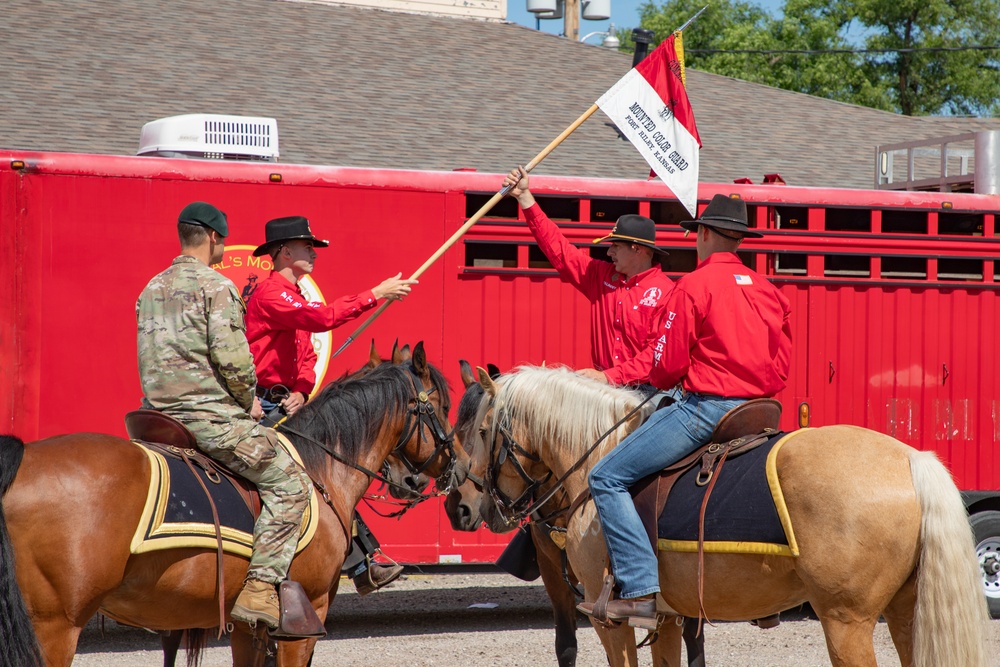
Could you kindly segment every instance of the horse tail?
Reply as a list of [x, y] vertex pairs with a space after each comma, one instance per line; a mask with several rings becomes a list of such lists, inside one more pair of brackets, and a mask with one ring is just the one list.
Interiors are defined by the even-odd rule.
[[964, 504], [949, 472], [932, 452], [913, 452], [910, 456], [911, 473], [922, 516], [914, 632], [914, 667], [929, 667], [949, 664], [977, 667], [987, 666], [986, 628], [988, 612], [977, 567], [973, 537]]
[[203, 656], [208, 644], [209, 634], [207, 630], [202, 628], [194, 628], [185, 631], [186, 635], [185, 645], [187, 657], [187, 667], [199, 667]]
[[15, 576], [12, 542], [7, 529], [3, 508], [2, 497], [13, 483], [24, 453], [24, 443], [14, 436], [0, 435], [0, 667], [41, 667], [43, 663], [36, 636]]

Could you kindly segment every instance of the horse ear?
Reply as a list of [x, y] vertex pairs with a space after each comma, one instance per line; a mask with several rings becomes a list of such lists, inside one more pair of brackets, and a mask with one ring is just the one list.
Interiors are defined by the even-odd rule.
[[471, 365], [464, 359], [459, 359], [460, 369], [460, 373], [463, 384], [466, 389], [476, 382]]
[[398, 343], [398, 339], [395, 339], [393, 345], [391, 355], [391, 360], [393, 365], [399, 365], [403, 363], [402, 353], [399, 347]]
[[404, 363], [412, 359], [412, 353], [409, 344], [405, 344], [400, 351], [401, 358]]
[[480, 384], [486, 393], [492, 397], [495, 397], [497, 393], [497, 388], [495, 383], [486, 370], [481, 367], [477, 367], [477, 370]]
[[383, 362], [377, 352], [375, 344], [374, 337], [371, 342], [370, 352], [369, 359], [369, 367], [373, 368], [378, 366]]
[[428, 375], [429, 371], [424, 348], [422, 340], [413, 349], [412, 360], [413, 368], [419, 376], [424, 377]]
[[501, 375], [501, 372], [497, 366], [491, 363], [488, 363], [487, 368], [488, 374], [489, 372], [489, 377], [495, 380]]

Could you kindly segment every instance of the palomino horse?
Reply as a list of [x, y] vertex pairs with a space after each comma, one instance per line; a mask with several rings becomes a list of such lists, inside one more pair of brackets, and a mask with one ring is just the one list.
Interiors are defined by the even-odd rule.
[[[577, 594], [569, 580], [576, 577], [567, 571], [564, 547], [560, 547], [554, 540], [559, 536], [565, 536], [566, 524], [565, 511], [572, 499], [563, 489], [536, 512], [528, 524], [531, 539], [535, 548], [539, 573], [552, 606], [555, 626], [555, 650], [559, 667], [573, 667], [576, 663], [578, 644], [576, 635], [578, 614], [576, 608]], [[480, 528], [483, 522], [480, 510], [483, 493], [476, 483], [485, 473], [485, 459], [481, 470], [470, 470], [470, 477], [448, 493], [445, 508], [453, 529], [460, 531], [474, 531]], [[455, 437], [459, 444], [476, 442], [481, 419], [477, 417], [485, 390], [474, 378], [472, 368], [466, 360], [460, 360], [461, 375], [465, 390], [459, 404], [455, 422]], [[704, 667], [704, 635], [697, 632], [697, 624], [688, 621], [683, 627], [683, 638], [687, 647], [688, 667]], [[556, 481], [552, 479], [538, 488], [543, 494]], [[497, 377], [500, 371], [491, 365], [489, 369], [489, 377]]]
[[[578, 613], [576, 609], [577, 598], [569, 583], [564, 577], [563, 552], [544, 529], [536, 522], [530, 522], [529, 527], [536, 550], [538, 567], [547, 594], [552, 604], [555, 627], [555, 650], [559, 667], [572, 667], [576, 664], [577, 650], [576, 634]], [[482, 494], [470, 477], [462, 484], [450, 490], [445, 503], [445, 508], [453, 529], [461, 531], [475, 531], [481, 527], [480, 505]], [[475, 429], [479, 426], [476, 416], [484, 390], [474, 379], [469, 363], [461, 360], [461, 376], [466, 389], [458, 406], [455, 425], [455, 435], [458, 443], [473, 442], [476, 436]]]
[[[719, 620], [747, 620], [767, 616], [808, 601], [821, 621], [832, 665], [839, 667], [875, 667], [873, 629], [880, 616], [884, 616], [903, 667], [986, 666], [985, 630], [986, 612], [969, 525], [961, 498], [946, 468], [930, 452], [920, 452], [888, 436], [854, 426], [839, 425], [804, 430], [788, 441], [776, 455], [777, 471], [800, 556], [707, 553], [704, 557], [704, 610]], [[541, 479], [550, 472], [561, 480], [572, 498], [586, 491], [589, 470], [641, 417], [625, 419], [640, 400], [634, 392], [609, 387], [580, 377], [567, 370], [524, 367], [494, 383], [486, 377], [482, 413], [486, 444], [471, 451], [473, 470], [486, 458], [487, 471], [483, 519], [495, 530], [511, 530], [525, 510], [515, 507], [529, 484], [511, 463], [516, 461], [530, 479]], [[587, 503], [570, 518], [567, 547], [571, 565], [584, 584], [588, 601], [596, 598], [607, 567], [607, 553], [592, 501]], [[659, 552], [659, 571], [663, 598], [670, 607], [687, 616], [699, 615], [698, 557], [695, 553]], [[612, 665], [637, 664], [632, 630], [626, 626], [610, 630], [595, 624]], [[677, 665], [673, 650], [654, 645], [654, 665]], [[600, 437], [620, 420], [626, 420], [590, 457], [583, 456]]]
[[[219, 624], [214, 550], [190, 548], [131, 555], [128, 548], [146, 497], [151, 468], [144, 453], [126, 440], [100, 434], [71, 434], [25, 445], [13, 436], [0, 439], [0, 489], [4, 494], [0, 515], [0, 655], [0, 666], [70, 665], [82, 626], [98, 611], [127, 624], [159, 630], [214, 627]], [[399, 441], [417, 403], [420, 382], [430, 382], [430, 368], [424, 359], [414, 365], [424, 375], [417, 381], [408, 368], [384, 365], [359, 378], [332, 383], [288, 421], [288, 432], [313, 480], [324, 485], [330, 501], [319, 506], [319, 527], [311, 543], [295, 559], [288, 576], [302, 584], [321, 620], [325, 615], [338, 586], [340, 569], [349, 545], [349, 529], [353, 508], [372, 480], [360, 467], [377, 470]], [[238, 623], [232, 637], [233, 662], [238, 665], [260, 664], [263, 658], [246, 626]], [[225, 555], [223, 565], [226, 609], [231, 609], [247, 569], [247, 558]], [[277, 663], [283, 666], [307, 666], [316, 639], [278, 642]], [[435, 403], [448, 402], [446, 385], [430, 396]], [[412, 448], [420, 438], [414, 433]]]

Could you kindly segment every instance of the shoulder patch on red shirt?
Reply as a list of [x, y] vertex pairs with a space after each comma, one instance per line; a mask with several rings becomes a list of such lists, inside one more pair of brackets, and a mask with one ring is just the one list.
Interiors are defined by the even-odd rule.
[[737, 285], [749, 285], [754, 284], [750, 275], [742, 274], [733, 274]]

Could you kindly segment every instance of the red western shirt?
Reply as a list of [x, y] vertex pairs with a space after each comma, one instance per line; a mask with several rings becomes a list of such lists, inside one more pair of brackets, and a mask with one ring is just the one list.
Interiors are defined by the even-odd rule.
[[591, 351], [594, 367], [603, 371], [609, 382], [618, 385], [648, 383], [654, 352], [650, 345], [651, 337], [657, 333], [665, 311], [663, 305], [674, 284], [657, 265], [629, 279], [616, 272], [612, 263], [595, 259], [569, 242], [536, 203], [525, 211], [526, 220], [541, 249], [565, 281], [575, 286], [591, 303]]
[[655, 363], [651, 376], [652, 384], [667, 390], [680, 382], [686, 391], [735, 398], [771, 397], [785, 387], [790, 363], [791, 337], [788, 300], [776, 287], [744, 265], [735, 253], [714, 253], [698, 265], [697, 269], [678, 280], [667, 300], [662, 328], [652, 345]]
[[296, 392], [311, 393], [316, 383], [315, 365], [316, 355], [311, 343], [310, 332], [323, 332], [337, 327], [376, 305], [376, 298], [370, 290], [354, 296], [343, 297], [328, 305], [307, 301], [298, 286], [273, 270], [269, 277], [259, 285], [248, 300], [246, 318], [246, 334], [256, 366], [258, 385], [269, 388], [281, 384]]

